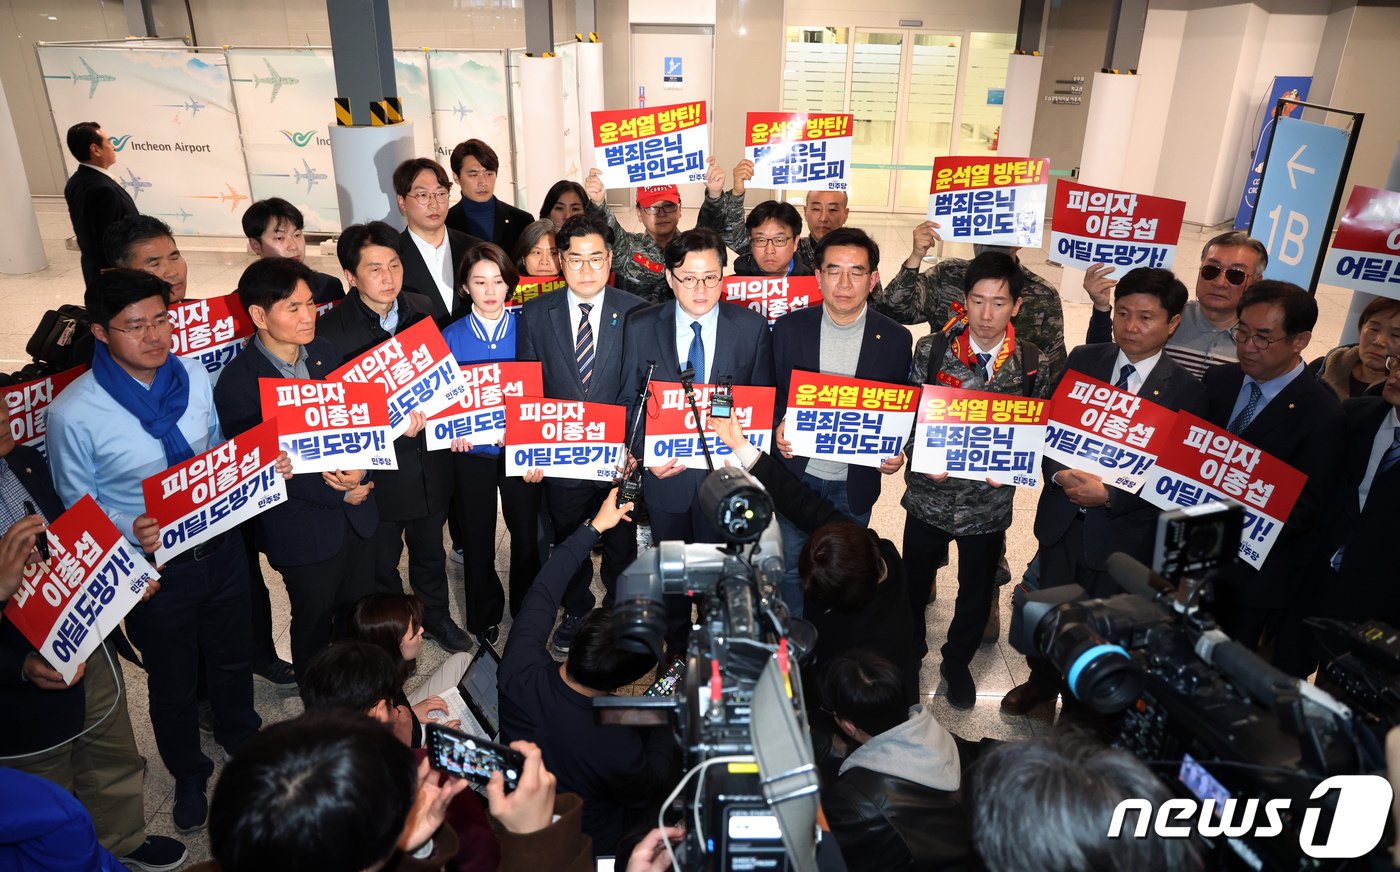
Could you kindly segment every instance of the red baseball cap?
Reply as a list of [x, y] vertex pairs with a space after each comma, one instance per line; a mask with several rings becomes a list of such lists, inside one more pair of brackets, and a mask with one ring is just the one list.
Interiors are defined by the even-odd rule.
[[677, 186], [673, 185], [638, 187], [636, 203], [639, 208], [645, 209], [655, 204], [663, 202], [671, 202], [679, 205], [681, 201]]

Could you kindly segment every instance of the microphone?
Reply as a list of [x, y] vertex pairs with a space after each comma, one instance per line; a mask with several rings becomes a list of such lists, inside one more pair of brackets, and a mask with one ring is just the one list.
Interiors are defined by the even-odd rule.
[[1166, 579], [1136, 559], [1123, 552], [1113, 552], [1106, 560], [1106, 569], [1108, 574], [1124, 591], [1152, 600], [1161, 595], [1175, 597], [1176, 590]]

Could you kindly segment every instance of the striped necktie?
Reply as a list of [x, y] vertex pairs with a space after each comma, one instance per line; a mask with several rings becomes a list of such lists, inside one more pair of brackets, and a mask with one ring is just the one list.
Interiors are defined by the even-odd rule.
[[1262, 391], [1257, 383], [1251, 381], [1248, 386], [1250, 391], [1250, 395], [1244, 407], [1240, 412], [1227, 426], [1227, 430], [1234, 434], [1239, 434], [1252, 422], [1262, 397]]
[[581, 384], [584, 394], [588, 395], [590, 391], [595, 352], [593, 331], [588, 317], [593, 304], [587, 303], [580, 303], [581, 316], [576, 334], [576, 361]]
[[1120, 370], [1120, 374], [1114, 385], [1115, 388], [1124, 391], [1128, 390], [1128, 380], [1136, 371], [1134, 365], [1129, 363], [1124, 365]]
[[988, 364], [991, 359], [991, 353], [979, 352], [975, 355], [979, 368], [987, 381], [990, 382], [992, 375], [988, 370]]
[[1386, 473], [1400, 462], [1400, 426], [1394, 427], [1394, 438], [1390, 446], [1382, 456], [1377, 468], [1376, 476]]

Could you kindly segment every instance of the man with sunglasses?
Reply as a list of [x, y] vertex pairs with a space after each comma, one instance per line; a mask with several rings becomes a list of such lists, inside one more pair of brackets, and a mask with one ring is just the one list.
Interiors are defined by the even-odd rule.
[[[677, 235], [680, 216], [681, 200], [678, 188], [673, 184], [636, 188], [636, 215], [645, 232], [635, 233], [624, 230], [606, 204], [606, 190], [602, 182], [601, 171], [595, 168], [586, 178], [584, 186], [590, 200], [587, 212], [605, 221], [613, 236], [611, 254], [620, 288], [650, 303], [658, 303], [671, 299], [674, 295], [664, 275], [664, 250]], [[706, 181], [707, 198], [718, 198], [723, 190], [726, 171], [711, 157], [708, 167]], [[738, 207], [742, 217], [742, 201]]]
[[1345, 417], [1335, 392], [1307, 374], [1301, 354], [1309, 343], [1319, 313], [1315, 299], [1304, 290], [1287, 282], [1267, 280], [1253, 284], [1241, 296], [1232, 335], [1239, 361], [1209, 368], [1202, 379], [1207, 392], [1207, 419], [1307, 476], [1306, 483], [1266, 561], [1257, 569], [1238, 560], [1216, 584], [1214, 612], [1226, 634], [1252, 648], [1271, 635], [1274, 640], [1275, 664], [1297, 677], [1307, 676], [1316, 663], [1309, 663], [1311, 644], [1301, 622], [1317, 612], [1329, 555], [1326, 531], [1342, 497], [1338, 487], [1344, 480], [1346, 454]]
[[[1237, 308], [1243, 292], [1262, 278], [1269, 257], [1263, 243], [1242, 231], [1232, 230], [1213, 237], [1203, 247], [1195, 290], [1195, 298], [1186, 304], [1180, 326], [1167, 345], [1166, 352], [1199, 379], [1208, 367], [1238, 360], [1231, 331], [1237, 320]], [[1109, 277], [1115, 267], [1096, 263], [1086, 273], [1083, 286], [1094, 304], [1086, 341], [1090, 343], [1111, 341], [1111, 291], [1117, 281]]]

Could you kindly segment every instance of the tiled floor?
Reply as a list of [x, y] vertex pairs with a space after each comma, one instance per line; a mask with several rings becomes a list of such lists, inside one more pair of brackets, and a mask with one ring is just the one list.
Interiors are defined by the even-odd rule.
[[[939, 595], [927, 610], [931, 653], [923, 667], [920, 684], [938, 718], [953, 731], [972, 740], [985, 736], [1008, 739], [1032, 736], [1048, 728], [1050, 713], [1043, 708], [1038, 717], [1018, 718], [1002, 715], [997, 704], [1003, 694], [1027, 675], [1025, 661], [1004, 640], [982, 646], [971, 667], [980, 692], [976, 707], [965, 712], [952, 709], [941, 694], [936, 653], [949, 621], [956, 592], [956, 552], [951, 565], [940, 573]], [[0, 370], [14, 370], [26, 363], [23, 347], [43, 312], [62, 303], [80, 302], [82, 285], [77, 252], [65, 247], [72, 230], [61, 201], [39, 200], [35, 204], [50, 264], [43, 272], [19, 277], [0, 276]], [[144, 673], [124, 663], [129, 692], [129, 708], [139, 747], [148, 760], [145, 797], [150, 832], [177, 836], [171, 817], [173, 781], [158, 760], [146, 707]], [[250, 259], [242, 240], [180, 239], [182, 250], [190, 265], [190, 297], [214, 296], [230, 291]], [[882, 246], [882, 274], [891, 278], [908, 252], [915, 215], [852, 214], [850, 224], [866, 228]], [[1036, 549], [1030, 526], [1038, 493], [1024, 489], [1016, 495], [1015, 520], [1007, 538], [1012, 575], [1018, 577]], [[1342, 289], [1323, 287], [1317, 296], [1323, 313], [1308, 357], [1318, 355], [1336, 343], [1351, 295]], [[899, 477], [889, 479], [872, 516], [871, 527], [897, 543], [902, 539], [903, 512], [898, 504], [904, 488]], [[256, 685], [256, 705], [265, 723], [293, 717], [301, 710], [300, 700], [259, 681]], [[275, 638], [282, 655], [289, 658], [287, 598], [275, 572], [264, 566], [273, 602]], [[1211, 233], [1188, 227], [1181, 240], [1177, 271], [1190, 288], [1194, 285], [1194, 253]], [[1067, 345], [1072, 348], [1082, 340], [1089, 316], [1088, 303], [1065, 303]], [[1022, 250], [1021, 257], [1054, 285], [1060, 280], [1061, 269], [1045, 263], [1042, 250]], [[462, 614], [461, 567], [449, 562], [453, 609], [460, 623]], [[446, 655], [430, 641], [420, 661], [420, 675], [429, 675]], [[182, 837], [191, 848], [191, 863], [207, 858], [207, 838], [203, 831]], [[1010, 626], [1010, 589], [1004, 587], [999, 602], [1003, 628]], [[315, 268], [339, 274], [333, 258], [310, 257], [307, 261]], [[216, 761], [223, 758], [211, 739], [205, 736], [205, 751]], [[966, 246], [948, 245], [947, 256], [970, 256]], [[501, 523], [497, 554], [507, 557], [505, 528]], [[624, 226], [635, 227], [632, 215], [621, 215]], [[510, 629], [508, 616], [501, 640]], [[916, 338], [927, 330], [914, 327]]]

